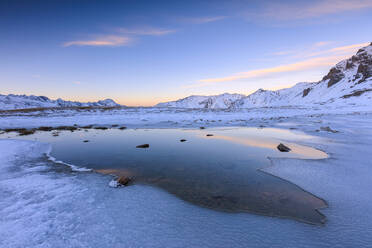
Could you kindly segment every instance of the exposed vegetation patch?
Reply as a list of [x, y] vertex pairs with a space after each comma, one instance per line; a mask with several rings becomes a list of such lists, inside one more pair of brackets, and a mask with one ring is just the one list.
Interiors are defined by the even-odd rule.
[[109, 127], [98, 126], [96, 127], [94, 127], [94, 129], [103, 130], [107, 130], [108, 128]]
[[75, 126], [60, 126], [53, 129], [56, 130], [68, 130], [72, 132], [77, 130], [78, 128]]

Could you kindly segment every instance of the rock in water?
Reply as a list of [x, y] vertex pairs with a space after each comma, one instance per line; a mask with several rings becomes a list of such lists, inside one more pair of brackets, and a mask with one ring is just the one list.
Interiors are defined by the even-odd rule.
[[291, 149], [283, 144], [281, 142], [277, 147], [278, 150], [282, 152], [287, 152], [291, 151]]
[[117, 181], [119, 185], [126, 186], [131, 182], [131, 179], [130, 178], [125, 176], [120, 176], [122, 177], [119, 177]]
[[141, 145], [137, 145], [136, 148], [149, 148], [149, 144], [143, 144]]
[[205, 136], [209, 137], [213, 136], [213, 134], [208, 134]]
[[180, 142], [186, 142], [188, 140], [184, 139], [181, 139]]
[[321, 132], [322, 131], [325, 131], [335, 133], [339, 132], [337, 131], [332, 129], [328, 126], [324, 126], [326, 127], [320, 127]]

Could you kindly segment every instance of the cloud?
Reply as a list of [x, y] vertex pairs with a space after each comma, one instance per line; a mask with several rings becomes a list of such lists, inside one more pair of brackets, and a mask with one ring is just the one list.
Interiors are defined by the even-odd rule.
[[344, 59], [354, 53], [356, 49], [367, 45], [370, 43], [362, 43], [345, 46], [337, 47], [323, 51], [319, 52], [313, 56], [323, 55], [322, 57], [318, 57], [308, 58], [298, 62], [266, 68], [241, 72], [231, 75], [224, 77], [202, 79], [198, 81], [198, 83], [187, 86], [186, 88], [191, 88], [207, 86], [216, 83], [233, 81], [245, 79], [257, 78], [261, 78], [271, 76], [279, 73], [290, 72], [303, 71], [333, 66], [334, 65], [341, 60]]
[[340, 13], [349, 11], [362, 10], [369, 8], [372, 8], [372, 0], [320, 0], [315, 2], [313, 1], [309, 1], [305, 5], [295, 4], [271, 4], [267, 6], [261, 14], [262, 16], [275, 19], [282, 20], [304, 19], [318, 17], [325, 15]]
[[188, 23], [197, 24], [201, 24], [213, 22], [219, 21], [227, 18], [227, 16], [216, 16], [212, 17], [204, 17], [186, 18], [185, 18], [181, 20]]
[[115, 47], [122, 46], [126, 46], [130, 45], [133, 41], [134, 37], [141, 36], [160, 36], [165, 35], [176, 32], [176, 30], [166, 29], [151, 28], [133, 29], [121, 28], [117, 28], [112, 31], [113, 34], [107, 35], [96, 36], [95, 38], [91, 39], [81, 40], [77, 40], [66, 42], [62, 45], [65, 47], [74, 46], [102, 46], [100, 47], [108, 46]]
[[159, 36], [165, 35], [176, 32], [176, 30], [172, 29], [168, 29], [150, 28], [133, 29], [123, 28], [119, 28], [116, 30], [120, 33], [128, 34], [133, 35], [138, 35]]
[[62, 45], [65, 47], [74, 46], [125, 46], [129, 45], [132, 41], [131, 37], [112, 35], [109, 35], [105, 36], [101, 36], [94, 39], [88, 40], [79, 40], [66, 42]]
[[349, 56], [354, 53], [356, 52], [356, 50], [362, 47], [369, 45], [369, 43], [358, 43], [360, 44], [356, 44], [345, 46], [337, 47], [325, 50], [318, 51], [306, 53], [303, 55], [301, 56], [308, 57], [313, 57], [328, 54], [335, 54]]
[[314, 47], [321, 47], [329, 45], [333, 43], [332, 41], [318, 41], [320, 42], [316, 42], [314, 45]]

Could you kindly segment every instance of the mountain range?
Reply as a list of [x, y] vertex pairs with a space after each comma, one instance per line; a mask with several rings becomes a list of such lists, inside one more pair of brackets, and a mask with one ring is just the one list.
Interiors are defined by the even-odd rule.
[[372, 104], [372, 42], [371, 44], [358, 50], [356, 54], [349, 58], [338, 63], [330, 69], [329, 73], [322, 78], [319, 82], [311, 83], [299, 83], [290, 88], [281, 89], [275, 91], [260, 89], [250, 95], [232, 94], [225, 93], [220, 95], [208, 96], [191, 96], [175, 101], [160, 103], [154, 107], [196, 108], [219, 108], [223, 109], [230, 108], [245, 108], [262, 107], [285, 106], [296, 106], [316, 104], [324, 105], [327, 104], [365, 104], [369, 102]]
[[121, 106], [111, 99], [107, 99], [94, 102], [87, 102], [67, 101], [60, 99], [52, 100], [45, 96], [23, 95], [16, 95], [12, 94], [6, 95], [0, 95], [0, 110], [20, 109], [39, 108], [44, 108], [67, 107], [110, 107]]
[[[330, 69], [329, 73], [322, 78], [319, 82], [309, 83], [304, 82], [298, 83], [292, 87], [274, 91], [270, 90], [259, 89], [250, 95], [224, 93], [224, 94], [209, 96], [197, 96], [195, 95], [174, 101], [160, 103], [154, 106], [161, 108], [192, 108], [215, 109], [232, 109], [262, 107], [299, 106], [336, 104], [342, 105], [349, 104], [355, 105], [364, 104], [372, 104], [372, 42], [371, 44], [358, 50], [356, 54], [351, 57], [340, 62]], [[0, 95], [0, 110], [15, 109], [40, 108], [59, 107], [110, 107], [121, 106], [111, 99], [107, 99], [95, 102], [87, 102], [67, 101], [60, 99], [52, 100], [45, 96], [23, 95]]]

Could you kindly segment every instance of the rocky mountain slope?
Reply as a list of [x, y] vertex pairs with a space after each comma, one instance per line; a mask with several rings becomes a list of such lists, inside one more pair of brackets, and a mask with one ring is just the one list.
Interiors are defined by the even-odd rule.
[[213, 96], [191, 96], [186, 98], [171, 102], [157, 104], [156, 107], [204, 108], [244, 108], [261, 107], [284, 106], [290, 106], [335, 104], [372, 104], [372, 42], [370, 45], [360, 49], [355, 55], [348, 59], [342, 61], [335, 65], [321, 81], [314, 83], [299, 83], [290, 88], [273, 91], [260, 89], [253, 93], [247, 96], [236, 94], [225, 94]]
[[73, 101], [67, 101], [60, 99], [52, 100], [45, 96], [23, 95], [15, 95], [11, 94], [7, 95], [0, 95], [0, 110], [19, 109], [38, 108], [61, 107], [108, 107], [121, 106], [115, 102], [111, 99], [107, 99], [94, 102], [87, 102], [85, 103]]
[[175, 101], [162, 103], [157, 104], [155, 107], [165, 107], [188, 108], [228, 108], [232, 107], [233, 103], [245, 97], [245, 95], [239, 94], [230, 94], [226, 93], [224, 94], [213, 96], [195, 96], [195, 95], [187, 97], [186, 98]]

